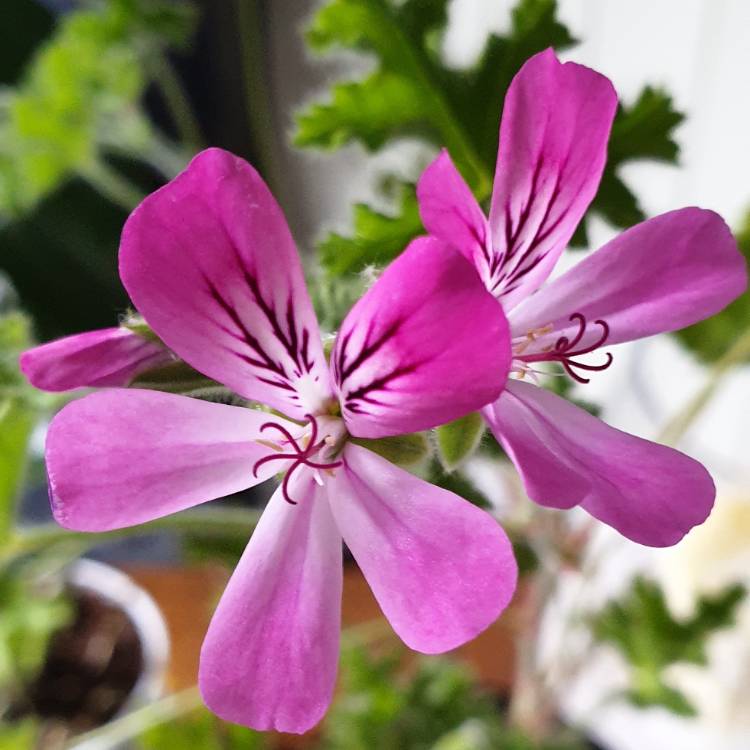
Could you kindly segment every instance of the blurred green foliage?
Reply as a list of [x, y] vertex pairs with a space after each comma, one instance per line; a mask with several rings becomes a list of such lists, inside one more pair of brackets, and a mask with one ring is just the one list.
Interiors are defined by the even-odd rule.
[[109, 190], [113, 196], [127, 201], [127, 189], [101, 162], [106, 149], [138, 154], [148, 153], [155, 136], [152, 126], [139, 105], [149, 76], [150, 60], [167, 44], [184, 44], [192, 32], [193, 19], [192, 6], [159, 0], [110, 0], [92, 8], [71, 13], [60, 22], [52, 38], [37, 51], [19, 85], [3, 92], [0, 109], [0, 213], [17, 216], [30, 208], [72, 175], [78, 174]]
[[[88, 0], [79, 9], [59, 17], [56, 26], [34, 0], [11, 0], [11, 11], [20, 24], [6, 24], [25, 44], [0, 48], [0, 78], [9, 84], [0, 91], [0, 266], [9, 276], [26, 309], [33, 314], [36, 331], [44, 339], [82, 329], [110, 325], [128, 302], [117, 277], [116, 248], [125, 214], [151, 189], [184, 167], [193, 144], [178, 144], [164, 135], [144, 108], [144, 95], [151, 81], [164, 100], [173, 101], [176, 81], [167, 58], [167, 49], [185, 49], [198, 20], [193, 3], [164, 0]], [[24, 49], [29, 57], [19, 58]]]
[[[446, 147], [480, 202], [489, 198], [496, 157], [499, 119], [506, 90], [513, 76], [529, 56], [548, 47], [564, 50], [576, 42], [557, 16], [556, 0], [520, 0], [513, 10], [510, 31], [504, 36], [491, 34], [478, 61], [472, 68], [459, 70], [447, 67], [440, 54], [441, 36], [447, 20], [447, 0], [331, 0], [315, 15], [307, 37], [311, 49], [325, 53], [337, 48], [352, 49], [376, 57], [375, 70], [361, 80], [338, 82], [325, 102], [313, 104], [297, 116], [296, 146], [334, 149], [356, 140], [373, 152], [403, 136], [413, 136], [434, 147]], [[671, 133], [682, 119], [666, 93], [647, 87], [631, 107], [620, 106], [610, 142], [610, 158], [599, 193], [589, 210], [624, 228], [645, 218], [636, 198], [619, 176], [620, 166], [638, 159], [656, 159], [675, 163], [678, 152]], [[330, 234], [318, 247], [321, 263], [328, 274], [337, 277], [373, 264], [382, 265], [400, 253], [413, 237], [423, 232], [412, 182], [401, 182], [391, 213], [383, 213], [363, 203], [354, 206], [353, 235]], [[586, 241], [585, 219], [577, 235], [578, 243]]]
[[28, 319], [17, 312], [0, 316], [0, 544], [6, 542], [10, 536], [15, 512], [15, 506], [26, 464], [27, 447], [41, 404], [47, 400], [44, 396], [29, 386], [19, 371], [17, 363], [19, 353], [30, 345], [30, 325]]
[[695, 710], [684, 695], [664, 681], [663, 672], [670, 665], [681, 662], [703, 665], [707, 665], [706, 640], [716, 631], [733, 625], [737, 608], [747, 593], [742, 585], [733, 585], [715, 596], [698, 598], [693, 616], [685, 620], [676, 619], [669, 611], [662, 590], [655, 583], [638, 576], [622, 600], [609, 603], [592, 621], [592, 630], [596, 638], [615, 647], [627, 660], [631, 675], [631, 685], [625, 696], [634, 704], [642, 707], [658, 705], [678, 714], [689, 716], [694, 714]]
[[[697, 324], [676, 333], [679, 340], [703, 360], [709, 362], [717, 360], [728, 351], [738, 336], [750, 326], [750, 293], [746, 292], [721, 312]], [[746, 260], [750, 265], [750, 213], [748, 213], [736, 237], [740, 249]]]
[[262, 750], [270, 746], [265, 735], [239, 726], [225, 723], [203, 708], [178, 719], [146, 731], [138, 740], [138, 747], [142, 750]]
[[7, 724], [0, 724], [0, 750], [24, 750], [35, 747], [37, 732], [37, 727], [35, 723], [31, 721], [25, 721], [9, 725]]
[[10, 700], [19, 698], [18, 691], [23, 689], [36, 674], [43, 661], [49, 639], [54, 632], [67, 623], [71, 615], [69, 600], [55, 586], [55, 582], [46, 582], [34, 574], [28, 575], [7, 568], [0, 576], [0, 716]]
[[502, 708], [495, 697], [481, 690], [469, 671], [447, 658], [421, 658], [405, 673], [399, 652], [376, 658], [362, 648], [346, 648], [341, 656], [342, 688], [323, 725], [319, 750], [480, 750], [576, 750], [587, 746], [574, 736], [548, 744], [539, 745], [508, 728], [504, 722]]

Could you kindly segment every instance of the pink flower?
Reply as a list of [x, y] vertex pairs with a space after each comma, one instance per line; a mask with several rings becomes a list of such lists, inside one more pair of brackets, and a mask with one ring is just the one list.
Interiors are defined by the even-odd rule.
[[121, 327], [96, 330], [70, 336], [47, 343], [24, 352], [20, 358], [20, 368], [32, 385], [41, 390], [56, 392], [69, 390], [81, 387], [103, 387], [126, 386], [139, 374], [169, 363], [173, 358], [163, 346], [125, 328]]
[[140, 523], [249, 487], [286, 468], [285, 480], [270, 501], [213, 617], [201, 654], [200, 684], [206, 704], [223, 718], [259, 729], [303, 732], [319, 721], [331, 700], [338, 656], [343, 536], [395, 631], [411, 648], [428, 653], [447, 651], [474, 637], [497, 617], [512, 596], [517, 571], [508, 539], [493, 518], [455, 495], [426, 483], [346, 438], [376, 438], [427, 429], [496, 400], [510, 365], [509, 329], [501, 309], [460, 253], [429, 237], [416, 240], [354, 307], [343, 324], [328, 365], [293, 241], [280, 209], [257, 173], [246, 162], [214, 148], [197, 156], [185, 172], [143, 202], [125, 224], [120, 254], [121, 277], [137, 308], [168, 347], [197, 370], [285, 416], [146, 390], [103, 390], [66, 406], [52, 422], [47, 441], [47, 462], [54, 515], [63, 526], [97, 532]]
[[657, 546], [672, 545], [710, 513], [715, 492], [711, 478], [700, 464], [675, 450], [639, 439], [612, 428], [562, 398], [522, 380], [540, 362], [558, 362], [573, 379], [583, 382], [612, 363], [612, 354], [599, 351], [602, 347], [684, 327], [718, 312], [747, 287], [745, 265], [728, 228], [717, 214], [693, 207], [671, 212], [629, 229], [556, 280], [541, 288], [596, 192], [605, 162], [607, 139], [618, 101], [608, 79], [574, 63], [560, 64], [550, 49], [529, 59], [512, 82], [505, 101], [493, 195], [488, 220], [445, 151], [426, 170], [417, 185], [422, 218], [429, 233], [457, 247], [473, 263], [486, 286], [502, 304], [511, 325], [514, 376], [498, 400], [482, 409], [483, 417], [520, 472], [528, 495], [540, 504], [558, 509], [578, 505], [636, 542]]

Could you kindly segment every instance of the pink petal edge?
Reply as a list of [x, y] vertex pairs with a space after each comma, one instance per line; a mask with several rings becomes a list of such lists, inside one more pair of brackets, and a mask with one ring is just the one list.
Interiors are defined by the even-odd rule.
[[485, 420], [518, 469], [529, 497], [541, 505], [557, 508], [568, 508], [579, 504], [592, 515], [635, 542], [656, 547], [673, 546], [693, 527], [703, 522], [708, 516], [714, 503], [715, 489], [711, 477], [701, 464], [676, 450], [628, 434], [610, 426], [548, 390], [512, 379], [498, 401], [482, 410]]
[[342, 544], [323, 489], [316, 486], [308, 469], [294, 474], [292, 489], [300, 504], [291, 507], [277, 490], [262, 516], [214, 614], [201, 651], [199, 683], [205, 704], [221, 718], [262, 731], [273, 730], [303, 734], [321, 720], [331, 701], [337, 671], [342, 583]]
[[327, 484], [334, 518], [382, 609], [395, 631], [410, 648], [425, 653], [440, 653], [454, 648], [472, 639], [492, 623], [509, 603], [516, 586], [517, 570], [511, 544], [501, 527], [490, 515], [450, 492], [427, 483], [366, 449], [349, 443], [344, 452], [345, 465]]
[[[275, 462], [262, 466], [257, 478], [253, 473], [254, 462], [275, 452], [256, 440], [268, 440], [268, 435], [260, 432], [261, 425], [270, 419], [268, 414], [244, 408], [213, 403], [149, 390], [129, 389], [99, 391], [68, 404], [53, 419], [47, 435], [46, 456], [51, 501], [55, 519], [64, 527], [80, 531], [106, 531], [140, 524], [249, 487], [268, 478], [284, 467]], [[298, 430], [297, 425], [274, 418], [292, 430]]]
[[124, 228], [120, 250], [120, 275], [135, 305], [161, 339], [191, 366], [249, 399], [264, 403], [296, 419], [319, 411], [331, 396], [331, 385], [317, 322], [303, 278], [301, 263], [282, 212], [259, 174], [245, 161], [215, 147], [199, 153], [182, 174], [144, 200], [131, 215]]
[[499, 303], [487, 292], [471, 266], [458, 251], [433, 238], [417, 238], [383, 273], [374, 286], [358, 301], [343, 322], [330, 361], [341, 400], [343, 417], [351, 434], [361, 437], [377, 437], [409, 433], [433, 427], [469, 413], [498, 397], [509, 369], [511, 354], [507, 322]]

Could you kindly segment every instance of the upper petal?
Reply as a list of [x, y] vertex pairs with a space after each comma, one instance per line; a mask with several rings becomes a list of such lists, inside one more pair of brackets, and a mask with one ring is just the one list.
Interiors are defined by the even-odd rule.
[[533, 291], [546, 279], [596, 193], [606, 159], [606, 146], [617, 105], [617, 96], [609, 80], [592, 70], [574, 63], [561, 64], [549, 48], [529, 59], [515, 77], [506, 95], [500, 129], [499, 148], [489, 220], [496, 256], [491, 287], [508, 310]]
[[[59, 412], [50, 425], [46, 443], [46, 458], [51, 500], [56, 520], [65, 527], [82, 531], [103, 531], [135, 525], [247, 488], [271, 476], [280, 468], [276, 461], [263, 466], [256, 478], [253, 473], [254, 462], [274, 452], [267, 444], [269, 436], [261, 432], [261, 426], [272, 418], [267, 414], [245, 408], [211, 403], [176, 395], [137, 389], [100, 391], [70, 403]], [[296, 425], [273, 417], [273, 420], [297, 430]]]
[[277, 490], [266, 508], [214, 614], [201, 652], [199, 686], [208, 707], [223, 719], [264, 731], [305, 732], [321, 719], [331, 701], [338, 663], [342, 577], [342, 543], [323, 490], [313, 482], [309, 471], [303, 470], [293, 476], [293, 491], [300, 504], [291, 507]]
[[42, 390], [57, 392], [83, 387], [108, 387], [125, 386], [137, 375], [150, 369], [169, 362], [172, 358], [168, 350], [158, 342], [149, 340], [123, 327], [113, 327], [65, 337], [27, 350], [20, 357], [20, 368], [32, 385]]
[[[537, 347], [549, 346], [562, 335], [570, 337], [577, 331], [577, 324], [569, 319], [572, 313], [579, 312], [589, 321], [604, 320], [609, 328], [606, 344], [614, 344], [684, 327], [715, 314], [743, 292], [747, 286], [746, 264], [729, 229], [721, 217], [711, 211], [695, 208], [685, 208], [663, 214], [628, 229], [538, 292], [509, 315], [515, 336], [549, 325], [552, 331], [536, 339]], [[601, 335], [600, 327], [590, 326], [580, 341], [580, 349], [591, 343]]]
[[143, 201], [126, 222], [120, 249], [120, 276], [138, 309], [165, 344], [196, 369], [249, 399], [260, 401], [296, 418], [317, 410], [330, 396], [330, 384], [317, 324], [294, 243], [281, 210], [258, 173], [243, 160], [219, 149], [210, 149], [197, 155], [182, 174]]
[[710, 476], [701, 464], [676, 450], [644, 440], [615, 429], [566, 400], [545, 389], [514, 380], [508, 382], [506, 390], [496, 403], [481, 410], [488, 424], [518, 469], [529, 497], [544, 506], [564, 508], [579, 504], [595, 517], [612, 526], [625, 536], [639, 543], [652, 546], [674, 545], [693, 527], [706, 519], [713, 505], [715, 490]]
[[418, 238], [389, 267], [353, 308], [343, 323], [331, 359], [347, 427], [352, 434], [362, 437], [377, 437], [419, 431], [446, 422], [475, 410], [497, 397], [507, 375], [510, 362], [510, 346], [507, 322], [501, 307], [485, 289], [471, 265], [456, 250], [433, 238]]
[[327, 482], [332, 511], [346, 543], [356, 559], [384, 613], [397, 633], [410, 648], [426, 653], [438, 653], [452, 649], [473, 638], [495, 620], [510, 601], [516, 585], [517, 570], [510, 542], [500, 526], [490, 515], [450, 492], [427, 483], [362, 447], [348, 443], [344, 455], [344, 467], [337, 469], [335, 478]]
[[492, 246], [487, 219], [472, 193], [453, 163], [447, 151], [443, 149], [439, 155], [424, 171], [420, 177], [417, 187], [420, 215], [429, 234], [455, 247], [474, 264], [483, 276], [488, 267]]

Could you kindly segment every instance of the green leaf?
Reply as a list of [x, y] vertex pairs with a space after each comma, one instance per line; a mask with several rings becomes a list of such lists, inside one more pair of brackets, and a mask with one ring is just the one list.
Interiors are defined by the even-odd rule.
[[[740, 297], [718, 314], [676, 333], [678, 340], [705, 361], [710, 362], [717, 360], [727, 351], [742, 332], [746, 331], [750, 323], [750, 295], [746, 291]], [[738, 245], [747, 262], [750, 263], [750, 211], [746, 216], [741, 229], [737, 236]]]
[[[568, 30], [558, 19], [556, 0], [520, 0], [512, 10], [510, 28], [506, 35], [491, 35], [475, 66], [460, 70], [448, 68], [440, 57], [440, 37], [445, 29], [447, 0], [329, 0], [315, 16], [306, 39], [317, 53], [343, 48], [356, 50], [374, 58], [374, 70], [360, 79], [336, 83], [326, 101], [312, 104], [297, 116], [297, 146], [335, 149], [355, 140], [370, 150], [377, 150], [407, 134], [435, 148], [446, 147], [480, 202], [488, 200], [496, 159], [500, 115], [508, 86], [522, 64], [531, 56], [548, 47], [564, 50], [576, 42]], [[672, 133], [682, 119], [666, 92], [646, 87], [632, 106], [619, 108], [610, 144], [610, 159], [590, 211], [598, 213], [615, 226], [625, 228], [645, 218], [637, 199], [620, 177], [620, 167], [639, 159], [654, 159], [674, 163], [678, 152]], [[335, 278], [370, 265], [381, 265], [395, 258], [416, 235], [423, 233], [412, 185], [406, 181], [393, 211], [385, 214], [361, 203], [354, 207], [353, 235], [330, 234], [318, 247], [325, 271]], [[586, 243], [587, 225], [585, 218], [574, 238], [574, 244]], [[418, 177], [416, 164], [411, 180]]]
[[0, 750], [20, 750], [37, 747], [36, 740], [38, 733], [38, 727], [33, 721], [27, 720], [23, 720], [22, 722], [10, 724], [4, 723], [0, 724]]
[[445, 425], [438, 427], [436, 431], [439, 458], [446, 471], [453, 472], [461, 462], [475, 451], [484, 433], [485, 425], [480, 413], [474, 412]]
[[0, 317], [0, 544], [9, 537], [15, 517], [15, 506], [26, 465], [27, 446], [37, 417], [37, 407], [34, 391], [26, 383], [18, 368], [18, 357], [21, 351], [30, 345], [29, 321], [20, 313], [11, 313]]
[[715, 596], [700, 598], [693, 616], [685, 620], [678, 620], [669, 612], [662, 590], [654, 583], [638, 576], [622, 601], [610, 602], [592, 621], [592, 629], [596, 638], [613, 646], [624, 656], [631, 668], [631, 686], [627, 696], [632, 702], [642, 706], [661, 705], [677, 713], [688, 715], [693, 711], [689, 702], [679, 693], [663, 682], [662, 674], [664, 669], [674, 663], [687, 662], [699, 665], [706, 665], [705, 641], [717, 630], [731, 626], [734, 622], [738, 605], [747, 593], [742, 585], [731, 586]]
[[43, 661], [50, 637], [70, 620], [72, 613], [70, 601], [54, 587], [50, 587], [27, 575], [19, 575], [17, 570], [0, 575], [0, 694], [7, 694], [19, 689], [35, 675]]
[[25, 471], [27, 447], [36, 418], [35, 413], [22, 401], [15, 399], [0, 399], [0, 545], [9, 537], [15, 518], [15, 501], [19, 494], [21, 482]]
[[298, 129], [294, 142], [299, 147], [316, 146], [331, 149], [338, 148], [356, 137], [372, 150], [376, 150], [397, 133], [408, 134], [407, 125], [425, 117], [428, 111], [418, 89], [407, 78], [388, 72], [377, 72], [362, 82], [337, 84], [332, 90], [331, 103], [314, 105], [297, 118]]
[[167, 747], [171, 750], [262, 750], [270, 745], [263, 734], [237, 725], [226, 723], [206, 710], [200, 709], [187, 715], [152, 728], [140, 736], [138, 746], [143, 750], [163, 750]]
[[149, 61], [155, 50], [169, 43], [178, 44], [189, 38], [194, 22], [194, 8], [191, 4], [144, 0], [111, 0], [90, 10], [75, 11], [63, 16], [51, 38], [37, 50], [18, 86], [7, 91], [0, 115], [0, 212], [11, 217], [21, 216], [72, 176], [100, 174], [96, 167], [102, 160], [105, 144], [130, 153], [144, 152], [153, 139], [152, 127], [139, 104], [150, 76]]
[[416, 196], [413, 185], [402, 185], [399, 208], [393, 215], [383, 214], [362, 203], [356, 204], [354, 208], [354, 236], [346, 237], [335, 233], [328, 236], [318, 247], [320, 261], [327, 274], [338, 277], [350, 272], [360, 271], [368, 266], [383, 266], [399, 255], [413, 238], [423, 232]]
[[[614, 122], [608, 148], [608, 159], [599, 189], [589, 211], [599, 213], [612, 225], [619, 228], [626, 228], [644, 220], [646, 216], [633, 193], [622, 180], [619, 173], [622, 166], [638, 161], [648, 159], [676, 165], [680, 149], [674, 139], [674, 131], [684, 119], [684, 115], [675, 109], [671, 96], [665, 91], [648, 86], [643, 89], [633, 106], [620, 105]], [[581, 223], [573, 240], [574, 245], [585, 245], [588, 213]]]
[[399, 466], [412, 466], [419, 463], [429, 456], [430, 452], [429, 442], [423, 432], [376, 439], [352, 438], [351, 441], [374, 452]]

